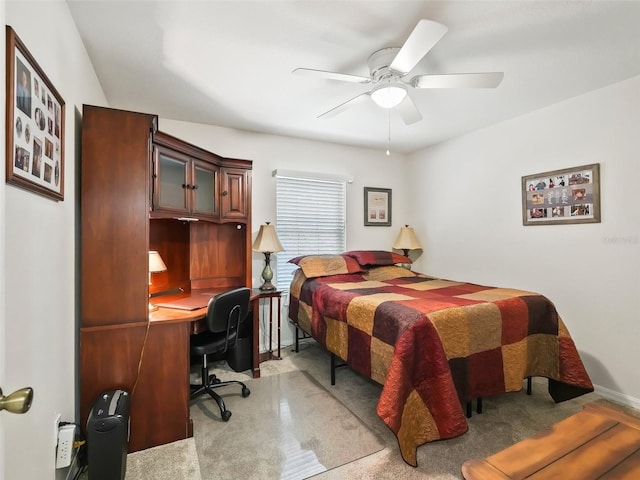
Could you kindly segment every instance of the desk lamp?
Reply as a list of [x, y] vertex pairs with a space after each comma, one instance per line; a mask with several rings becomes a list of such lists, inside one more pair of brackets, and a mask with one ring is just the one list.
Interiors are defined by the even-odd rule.
[[[151, 278], [151, 274], [166, 271], [167, 268], [163, 260], [160, 255], [157, 251], [149, 251], [149, 285], [152, 285]], [[148, 305], [149, 312], [157, 310], [159, 308], [155, 305], [153, 305], [150, 300]], [[151, 294], [149, 294], [149, 298], [151, 298]]]
[[272, 284], [273, 272], [270, 266], [270, 257], [271, 253], [279, 252], [284, 250], [279, 240], [275, 229], [273, 225], [270, 225], [270, 222], [266, 222], [265, 225], [261, 225], [255, 241], [252, 247], [253, 251], [265, 253], [265, 266], [262, 272], [263, 283], [259, 290], [266, 291], [271, 291], [276, 290], [276, 287]]
[[[398, 249], [403, 251], [404, 256], [408, 256], [409, 250], [420, 249], [422, 247], [415, 233], [413, 228], [408, 225], [402, 226], [399, 234], [393, 246], [394, 249]], [[406, 268], [410, 268], [410, 266], [405, 265]]]

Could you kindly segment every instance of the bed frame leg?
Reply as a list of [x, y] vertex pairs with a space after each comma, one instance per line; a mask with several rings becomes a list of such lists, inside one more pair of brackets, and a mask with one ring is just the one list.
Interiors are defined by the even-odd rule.
[[[466, 402], [466, 415], [467, 419], [472, 417], [473, 404], [473, 400], [470, 400]], [[478, 414], [482, 414], [483, 408], [483, 404], [482, 397], [478, 397], [476, 400], [476, 411]]]
[[335, 356], [332, 352], [331, 354], [330, 369], [331, 370], [330, 375], [331, 373], [331, 386], [335, 385], [335, 373], [336, 365]]
[[312, 335], [306, 333], [303, 329], [299, 327], [297, 323], [292, 323], [295, 327], [295, 344], [294, 351], [295, 353], [299, 353], [299, 340], [307, 339], [309, 338], [313, 338]]
[[527, 378], [527, 395], [532, 395], [532, 378], [533, 377], [529, 376]]

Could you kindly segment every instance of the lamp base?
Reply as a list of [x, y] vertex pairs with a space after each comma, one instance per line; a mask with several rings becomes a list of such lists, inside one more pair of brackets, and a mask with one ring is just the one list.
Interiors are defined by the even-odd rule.
[[276, 287], [270, 282], [272, 281], [265, 281], [259, 288], [259, 290], [264, 291], [272, 291], [276, 290]]
[[271, 291], [276, 290], [276, 287], [272, 284], [271, 280], [273, 279], [273, 272], [270, 266], [270, 258], [271, 252], [264, 252], [265, 258], [265, 266], [262, 272], [263, 285], [258, 288], [262, 291]]

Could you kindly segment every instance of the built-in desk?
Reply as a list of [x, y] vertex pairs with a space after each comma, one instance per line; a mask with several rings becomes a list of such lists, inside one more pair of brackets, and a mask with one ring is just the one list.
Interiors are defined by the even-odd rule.
[[[207, 312], [207, 306], [191, 310], [176, 308], [159, 307], [157, 310], [150, 312], [149, 317], [150, 325], [157, 325], [175, 323], [189, 323], [189, 333], [194, 334], [202, 332], [206, 328], [204, 322]], [[260, 377], [259, 327], [259, 301], [266, 295], [258, 289], [252, 289], [250, 299], [251, 303], [253, 340], [252, 341], [252, 374], [255, 379]], [[205, 298], [209, 298], [217, 293], [222, 293], [230, 289], [214, 289], [196, 290], [186, 293], [158, 296], [152, 298], [152, 303], [167, 303], [176, 300], [187, 300], [191, 297]], [[186, 345], [187, 356], [189, 351], [189, 345]]]
[[[84, 369], [93, 371], [92, 376], [86, 375], [84, 383], [92, 403], [102, 391], [121, 388], [131, 393], [131, 407], [129, 451], [133, 452], [187, 438], [193, 435], [193, 427], [190, 415], [190, 335], [204, 330], [207, 307], [194, 310], [185, 310], [170, 308], [160, 308], [149, 313], [149, 320], [126, 324], [86, 327], [80, 330]], [[260, 377], [259, 330], [259, 302], [262, 296], [258, 288], [251, 291], [251, 303], [253, 331], [252, 374], [254, 378]], [[194, 291], [171, 296], [153, 297], [152, 301], [160, 302], [180, 298], [186, 299], [191, 295], [201, 295], [202, 291]], [[230, 288], [218, 289], [220, 293]], [[208, 290], [212, 295], [216, 290]]]
[[[148, 312], [149, 295], [170, 290], [204, 288], [230, 288], [252, 284], [251, 173], [252, 161], [226, 158], [158, 131], [157, 115], [84, 105], [82, 113], [82, 168], [79, 188], [80, 208], [79, 276], [78, 421], [84, 428], [93, 403], [105, 392], [121, 388], [131, 393], [129, 453], [186, 438], [192, 434], [189, 381], [190, 367], [189, 348], [190, 334], [204, 316], [206, 310], [184, 311], [165, 309]], [[185, 189], [184, 199], [195, 199], [191, 170], [196, 162], [209, 179], [214, 174], [214, 211], [204, 212], [187, 202], [175, 210], [166, 204], [163, 195], [175, 187]], [[165, 159], [183, 161], [185, 178], [178, 182], [165, 168]], [[159, 251], [167, 268], [150, 276], [148, 251]], [[259, 376], [258, 332], [254, 337], [253, 376]], [[175, 218], [189, 217], [200, 221], [182, 221]]]

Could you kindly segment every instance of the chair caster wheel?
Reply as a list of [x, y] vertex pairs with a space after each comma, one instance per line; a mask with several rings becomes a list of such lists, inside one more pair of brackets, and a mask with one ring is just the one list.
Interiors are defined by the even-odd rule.
[[251, 392], [250, 391], [247, 387], [243, 387], [242, 390], [242, 397], [245, 398], [249, 396]]
[[232, 414], [232, 412], [228, 410], [226, 410], [221, 413], [222, 419], [222, 420], [226, 422], [229, 421], [230, 418]]

